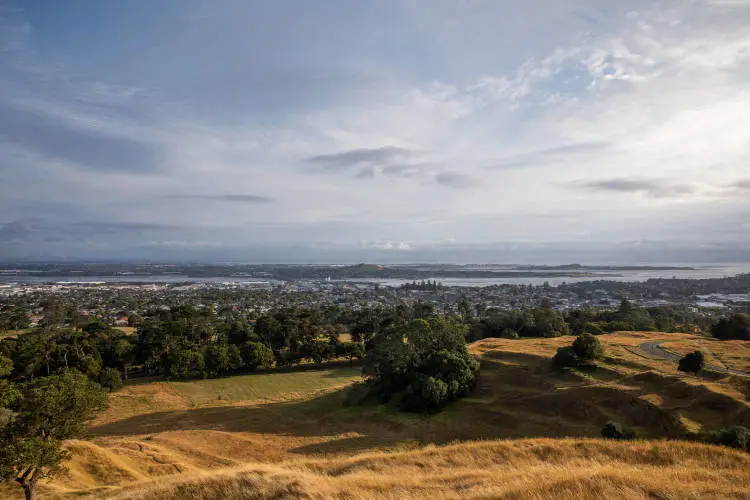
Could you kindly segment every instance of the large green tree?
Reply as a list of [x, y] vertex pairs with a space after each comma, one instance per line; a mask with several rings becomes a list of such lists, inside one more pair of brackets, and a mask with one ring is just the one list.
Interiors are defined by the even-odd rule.
[[474, 388], [480, 364], [469, 354], [465, 343], [466, 327], [460, 324], [450, 323], [436, 316], [393, 325], [376, 337], [375, 346], [366, 356], [363, 372], [374, 392], [380, 394], [383, 399], [388, 399], [393, 394], [401, 394], [401, 408], [410, 411], [419, 411], [437, 409], [457, 398], [468, 395]]
[[51, 477], [63, 470], [62, 462], [68, 455], [62, 448], [62, 441], [78, 437], [84, 433], [87, 421], [107, 406], [107, 398], [103, 388], [76, 370], [67, 370], [48, 377], [37, 378], [20, 386], [22, 397], [11, 407], [15, 414], [13, 420], [0, 431], [0, 442], [3, 452], [0, 456], [0, 478], [17, 482], [23, 489], [27, 500], [36, 500], [38, 480]]

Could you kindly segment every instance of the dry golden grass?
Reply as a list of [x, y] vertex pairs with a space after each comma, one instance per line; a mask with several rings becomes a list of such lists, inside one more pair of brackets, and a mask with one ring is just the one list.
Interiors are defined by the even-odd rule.
[[[73, 453], [69, 474], [43, 487], [47, 496], [86, 495], [119, 498], [331, 498], [539, 498], [553, 496], [564, 498], [741, 498], [750, 488], [749, 456], [721, 448], [676, 441], [616, 443], [595, 439], [605, 422], [615, 419], [632, 428], [643, 438], [685, 437], [689, 432], [707, 431], [733, 424], [750, 425], [750, 378], [709, 374], [697, 378], [677, 371], [675, 362], [648, 358], [637, 346], [644, 342], [680, 342], [681, 347], [693, 349], [705, 340], [692, 334], [622, 333], [599, 336], [607, 355], [594, 374], [560, 374], [550, 370], [550, 360], [558, 347], [570, 344], [574, 338], [505, 340], [489, 338], [471, 345], [470, 350], [482, 358], [482, 371], [476, 392], [435, 415], [406, 415], [387, 405], [343, 408], [341, 387], [314, 391], [283, 392], [298, 382], [280, 386], [278, 395], [261, 400], [210, 401], [192, 397], [169, 382], [137, 384], [111, 395], [111, 409], [92, 424], [93, 441], [74, 441], [66, 444]], [[248, 377], [248, 383], [263, 384], [273, 380], [271, 374]], [[322, 373], [299, 372], [305, 384]]]
[[750, 455], [727, 449], [681, 442], [609, 442], [601, 440], [551, 439], [464, 443], [442, 447], [429, 446], [415, 451], [388, 453], [370, 453], [335, 459], [296, 460], [274, 464], [255, 463], [242, 467], [176, 475], [154, 481], [139, 482], [122, 488], [110, 488], [78, 493], [121, 500], [143, 499], [343, 498], [383, 499], [528, 498], [593, 499], [606, 498], [748, 498], [750, 482]]
[[126, 335], [131, 335], [135, 332], [136, 328], [134, 327], [115, 327], [116, 329], [121, 331], [122, 332]]
[[702, 339], [695, 341], [674, 341], [663, 343], [662, 348], [681, 354], [685, 354], [692, 351], [699, 350], [703, 352], [707, 363], [722, 367], [743, 371], [750, 373], [750, 341], [735, 340], [727, 341], [722, 341], [710, 339]]

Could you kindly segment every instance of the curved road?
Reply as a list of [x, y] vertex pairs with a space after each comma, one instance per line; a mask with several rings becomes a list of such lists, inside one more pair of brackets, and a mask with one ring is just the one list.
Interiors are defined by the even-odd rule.
[[[677, 362], [681, 359], [680, 355], [667, 351], [663, 350], [658, 342], [647, 342], [639, 345], [639, 348], [652, 357], [660, 359], [670, 360]], [[714, 365], [710, 365], [706, 364], [706, 369], [722, 373], [726, 373], [750, 377], [750, 373]]]

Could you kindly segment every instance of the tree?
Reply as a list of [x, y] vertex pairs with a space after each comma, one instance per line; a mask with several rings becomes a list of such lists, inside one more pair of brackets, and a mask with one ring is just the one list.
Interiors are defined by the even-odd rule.
[[572, 347], [578, 357], [585, 360], [595, 360], [602, 356], [603, 352], [599, 339], [595, 336], [589, 333], [583, 333], [576, 338], [572, 345]]
[[722, 340], [730, 340], [734, 339], [743, 340], [750, 340], [750, 315], [746, 314], [736, 314], [728, 318], [721, 318], [718, 322], [711, 326], [711, 333], [713, 337]]
[[209, 376], [215, 377], [216, 376], [224, 375], [231, 370], [228, 346], [226, 345], [214, 345], [206, 348], [204, 352], [205, 368]]
[[681, 358], [678, 365], [678, 369], [685, 372], [690, 373], [696, 374], [700, 372], [704, 369], [705, 363], [704, 354], [700, 351], [696, 351], [687, 354], [682, 358]]
[[470, 394], [475, 385], [480, 363], [468, 353], [465, 341], [467, 326], [448, 322], [441, 318], [432, 317], [427, 320], [421, 319], [395, 324], [377, 335], [374, 341], [374, 348], [367, 353], [362, 371], [372, 391], [384, 400], [389, 399], [391, 394], [401, 393], [401, 409], [408, 411], [436, 410], [453, 400]]
[[62, 448], [62, 441], [80, 436], [85, 430], [87, 421], [107, 406], [107, 397], [101, 387], [76, 370], [66, 370], [58, 374], [36, 379], [21, 386], [22, 397], [14, 408], [16, 415], [13, 421], [2, 429], [0, 439], [3, 452], [0, 456], [0, 477], [4, 480], [15, 480], [23, 489], [27, 500], [36, 500], [36, 486], [40, 479], [53, 476], [63, 470], [61, 463], [68, 455]]
[[5, 378], [12, 373], [13, 369], [12, 361], [8, 358], [0, 356], [0, 429], [13, 420], [13, 412], [8, 408], [21, 398], [21, 394], [15, 384]]
[[183, 378], [187, 378], [193, 373], [198, 372], [203, 376], [205, 373], [205, 364], [203, 355], [199, 351], [193, 350], [179, 350], [169, 357], [173, 358], [172, 362], [167, 373], [169, 377]]
[[103, 369], [99, 375], [99, 379], [98, 380], [100, 385], [111, 392], [119, 390], [123, 385], [122, 377], [121, 376], [120, 371], [115, 368], [108, 367]]
[[272, 367], [275, 360], [274, 354], [272, 350], [264, 344], [257, 342], [247, 342], [242, 346], [241, 353], [242, 358], [247, 369], [254, 372], [258, 367], [265, 368]]
[[240, 350], [238, 346], [234, 345], [229, 345], [228, 349], [229, 367], [231, 371], [236, 371], [242, 366], [243, 362]]

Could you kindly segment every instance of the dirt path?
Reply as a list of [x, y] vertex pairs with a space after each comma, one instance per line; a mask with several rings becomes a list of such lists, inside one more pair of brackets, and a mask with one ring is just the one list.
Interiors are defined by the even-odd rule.
[[[662, 349], [659, 342], [647, 342], [639, 345], [639, 348], [652, 357], [660, 359], [670, 360], [677, 362], [681, 359], [680, 355]], [[710, 365], [706, 364], [706, 369], [721, 373], [726, 373], [749, 377], [750, 377], [750, 373], [745, 372], [715, 365]]]

